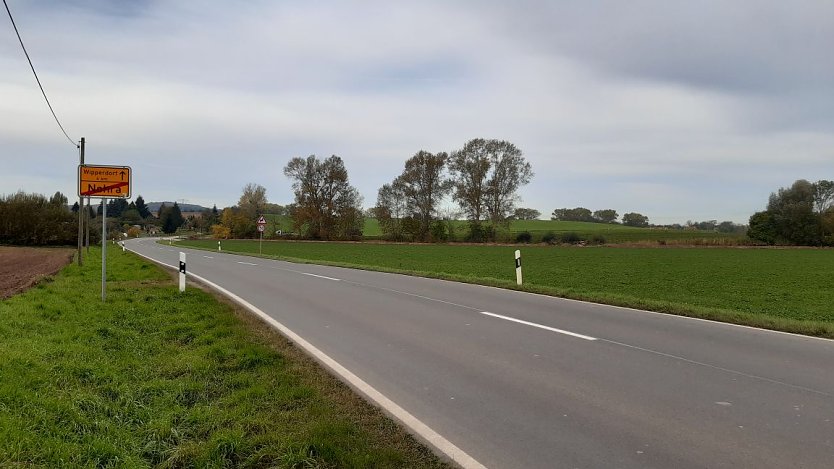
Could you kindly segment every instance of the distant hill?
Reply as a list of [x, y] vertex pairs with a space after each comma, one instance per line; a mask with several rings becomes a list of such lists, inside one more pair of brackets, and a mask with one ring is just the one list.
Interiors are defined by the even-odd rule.
[[[200, 212], [204, 210], [208, 210], [208, 208], [199, 205], [193, 204], [182, 203], [178, 203], [181, 212]], [[163, 203], [167, 206], [171, 206], [175, 203], [171, 201], [167, 201], [163, 202], [147, 202], [146, 204], [149, 210], [154, 213], [158, 212], [159, 208]]]

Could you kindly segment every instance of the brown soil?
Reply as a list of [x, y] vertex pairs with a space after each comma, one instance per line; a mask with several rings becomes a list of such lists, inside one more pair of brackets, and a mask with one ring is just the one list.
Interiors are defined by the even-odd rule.
[[53, 275], [72, 260], [73, 250], [61, 248], [42, 248], [8, 247], [0, 246], [0, 299], [4, 299], [21, 292], [34, 285], [45, 276]]

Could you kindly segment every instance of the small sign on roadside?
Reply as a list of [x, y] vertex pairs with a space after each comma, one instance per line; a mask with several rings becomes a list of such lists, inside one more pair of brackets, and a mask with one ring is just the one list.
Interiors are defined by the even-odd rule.
[[257, 229], [259, 233], [259, 254], [263, 253], [262, 252], [262, 248], [263, 234], [265, 232], [265, 228], [266, 222], [265, 218], [262, 214], [258, 219], [257, 224]]

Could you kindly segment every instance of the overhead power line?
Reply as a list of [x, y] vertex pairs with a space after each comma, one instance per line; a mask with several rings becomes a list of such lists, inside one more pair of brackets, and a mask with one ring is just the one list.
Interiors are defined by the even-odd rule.
[[3, 0], [7, 12], [22, 49], [25, 55], [42, 94], [57, 124], [70, 143], [74, 146], [78, 147], [79, 145], [75, 143], [72, 138], [70, 138], [57, 116], [46, 94], [28, 53], [25, 47], [6, 0]]

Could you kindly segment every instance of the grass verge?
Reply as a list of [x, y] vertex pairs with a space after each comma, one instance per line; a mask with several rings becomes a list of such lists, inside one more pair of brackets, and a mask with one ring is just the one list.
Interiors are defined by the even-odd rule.
[[[701, 318], [816, 336], [834, 338], [834, 291], [830, 288], [829, 279], [834, 277], [834, 249], [657, 248], [623, 247], [558, 247], [522, 246], [525, 285], [516, 286], [512, 246], [424, 245], [348, 243], [263, 242], [263, 256], [297, 262], [312, 263], [416, 275], [520, 290], [556, 296]], [[223, 251], [257, 255], [258, 241], [235, 240], [223, 242]], [[216, 250], [216, 241], [180, 241], [185, 246]]]
[[441, 461], [375, 408], [367, 404], [272, 329], [198, 288], [180, 295], [168, 273], [130, 253], [115, 252], [108, 257], [108, 302], [100, 302], [100, 250], [93, 250], [82, 268], [72, 264], [29, 291], [0, 302], [0, 467], [105, 467], [446, 467]]

